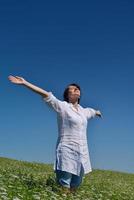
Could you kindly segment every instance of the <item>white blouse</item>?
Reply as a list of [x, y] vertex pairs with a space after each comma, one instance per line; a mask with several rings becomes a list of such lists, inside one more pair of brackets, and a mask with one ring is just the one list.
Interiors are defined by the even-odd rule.
[[49, 96], [45, 98], [43, 98], [47, 104], [57, 112], [58, 134], [58, 138], [57, 140], [55, 160], [54, 167], [55, 172], [57, 170], [56, 169], [72, 173], [79, 176], [80, 175], [81, 165], [83, 165], [84, 170], [84, 174], [88, 173], [92, 171], [87, 141], [87, 120], [93, 117], [95, 117], [97, 111], [92, 108], [84, 108], [78, 104], [78, 109], [76, 110], [73, 105], [72, 103], [69, 103], [65, 101], [62, 101], [56, 98], [52, 93], [53, 92], [49, 92]]

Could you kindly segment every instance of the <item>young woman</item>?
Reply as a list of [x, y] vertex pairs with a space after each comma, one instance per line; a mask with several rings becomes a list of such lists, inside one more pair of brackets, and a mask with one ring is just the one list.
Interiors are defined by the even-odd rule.
[[55, 111], [57, 112], [58, 132], [58, 136], [56, 148], [56, 153], [55, 157], [54, 170], [56, 174], [56, 178], [57, 182], [64, 188], [68, 188], [67, 190], [73, 191], [82, 183], [82, 179], [84, 175], [92, 171], [89, 154], [87, 140], [87, 123], [90, 118], [97, 116], [102, 117], [101, 112], [92, 108], [86, 107], [88, 108], [84, 108], [79, 104], [80, 102], [81, 90], [79, 86], [75, 83], [68, 85], [64, 92], [63, 97], [64, 97], [64, 101], [59, 100], [54, 96], [52, 92], [48, 92], [26, 81], [24, 78], [16, 76], [9, 76], [9, 80], [13, 83], [22, 85], [28, 88], [42, 96], [44, 101]]

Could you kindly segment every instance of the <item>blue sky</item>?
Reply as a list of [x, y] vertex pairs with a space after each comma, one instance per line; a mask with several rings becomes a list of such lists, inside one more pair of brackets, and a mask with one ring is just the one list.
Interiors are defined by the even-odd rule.
[[0, 2], [0, 25], [1, 29], [0, 38], [0, 93], [1, 97], [0, 112], [0, 156], [30, 161], [49, 163], [53, 163], [55, 147], [57, 136], [56, 114], [42, 101], [41, 97], [21, 86], [11, 84], [7, 79], [9, 74], [21, 76], [33, 83], [47, 90], [53, 92], [55, 96], [62, 100], [62, 95], [65, 88], [69, 83], [76, 82], [81, 86], [82, 92], [81, 105], [84, 107], [92, 107], [96, 109], [100, 109], [103, 115], [103, 120], [96, 118], [89, 121], [88, 128], [88, 139], [89, 149], [92, 167], [98, 169], [108, 169], [134, 173], [134, 116], [133, 118], [134, 108], [133, 104], [134, 100], [133, 88], [134, 82], [134, 61], [133, 57], [134, 53], [134, 16], [133, 12], [134, 8], [134, 3], [131, 1], [82, 1], [53, 1], [49, 2], [41, 1], [14, 1], [5, 0]]

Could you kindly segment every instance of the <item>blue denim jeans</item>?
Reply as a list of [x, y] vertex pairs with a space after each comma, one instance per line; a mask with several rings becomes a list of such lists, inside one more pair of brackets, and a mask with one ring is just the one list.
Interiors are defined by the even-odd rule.
[[81, 169], [80, 176], [78, 176], [68, 172], [59, 170], [56, 170], [56, 179], [57, 183], [58, 183], [63, 186], [69, 188], [77, 188], [82, 182], [83, 177], [84, 173], [84, 170], [82, 165], [81, 164]]

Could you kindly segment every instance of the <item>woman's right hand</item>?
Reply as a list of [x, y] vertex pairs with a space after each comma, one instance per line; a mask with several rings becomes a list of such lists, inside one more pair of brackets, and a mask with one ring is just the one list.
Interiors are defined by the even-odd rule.
[[14, 76], [10, 75], [8, 78], [12, 83], [19, 84], [24, 84], [26, 82], [24, 78], [18, 76]]
[[40, 95], [44, 97], [48, 97], [49, 93], [43, 89], [36, 86], [37, 85], [32, 84], [24, 79], [24, 78], [18, 76], [14, 76], [10, 75], [8, 78], [11, 82], [17, 84], [22, 85], [28, 88], [29, 89], [30, 89], [34, 92], [35, 92]]

